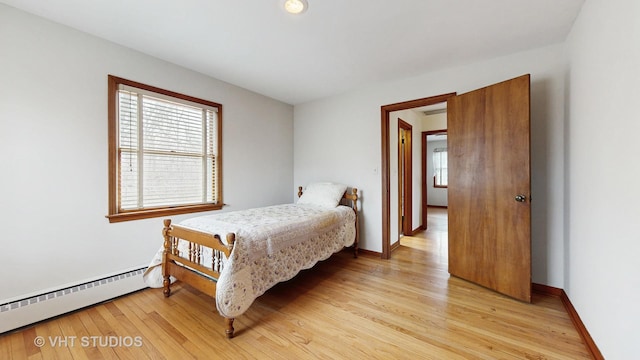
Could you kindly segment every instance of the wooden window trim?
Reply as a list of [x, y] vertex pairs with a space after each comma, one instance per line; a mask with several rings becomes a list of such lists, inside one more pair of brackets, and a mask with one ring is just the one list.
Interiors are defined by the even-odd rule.
[[[439, 184], [438, 185], [436, 180], [438, 175], [438, 173], [434, 168], [433, 184], [433, 188], [446, 188], [449, 186], [447, 185], [443, 185]], [[436, 154], [435, 150], [438, 150], [438, 148], [435, 148], [433, 153], [431, 154], [434, 155]], [[445, 146], [445, 149], [444, 153], [445, 151], [446, 153], [447, 149]], [[441, 161], [441, 156], [440, 159]], [[435, 163], [434, 165], [435, 168]], [[433, 161], [435, 162], [435, 160]]]
[[[108, 190], [109, 213], [106, 217], [110, 223], [189, 213], [217, 210], [221, 209], [224, 205], [222, 197], [222, 112], [222, 105], [217, 103], [136, 82], [111, 75], [108, 75], [108, 182]], [[207, 203], [150, 208], [146, 209], [125, 211], [120, 210], [118, 204], [118, 153], [117, 142], [118, 136], [117, 93], [120, 84], [129, 86], [184, 100], [209, 106], [217, 109], [217, 150], [218, 156], [216, 160], [217, 168], [215, 175], [217, 198], [217, 203]]]
[[436, 188], [448, 188], [448, 186], [446, 185], [437, 185], [436, 182], [436, 175], [434, 175], [433, 178], [433, 187]]

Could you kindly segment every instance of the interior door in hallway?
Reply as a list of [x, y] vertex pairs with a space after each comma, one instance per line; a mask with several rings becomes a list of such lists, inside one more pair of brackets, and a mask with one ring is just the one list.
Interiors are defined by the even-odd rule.
[[531, 302], [531, 236], [530, 191], [530, 75], [513, 79], [453, 97], [449, 103], [448, 116], [449, 186], [448, 196], [449, 210], [449, 273], [523, 301]]
[[399, 235], [406, 235], [410, 236], [413, 234], [412, 221], [413, 214], [412, 210], [413, 204], [413, 194], [412, 183], [413, 179], [412, 160], [412, 126], [398, 117], [398, 176], [399, 182], [398, 186], [399, 192]]

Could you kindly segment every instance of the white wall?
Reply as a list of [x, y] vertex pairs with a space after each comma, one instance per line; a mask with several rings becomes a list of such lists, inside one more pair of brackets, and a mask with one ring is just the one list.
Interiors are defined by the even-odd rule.
[[638, 104], [640, 96], [640, 3], [636, 0], [588, 0], [584, 5], [567, 41], [570, 65], [567, 137], [567, 238], [565, 258], [567, 272], [565, 290], [599, 348], [607, 359], [636, 359], [640, 353], [640, 263], [638, 259], [640, 252], [640, 144], [638, 138], [640, 127]]
[[299, 105], [294, 110], [294, 182], [303, 184], [318, 178], [333, 179], [359, 187], [362, 191], [361, 246], [366, 249], [381, 252], [382, 248], [381, 162], [381, 140], [380, 107], [389, 104], [452, 92], [461, 93], [528, 73], [532, 74], [532, 184], [534, 200], [532, 204], [533, 237], [533, 281], [563, 288], [564, 273], [563, 208], [564, 159], [563, 152], [564, 82], [566, 67], [562, 44], [560, 44], [499, 58], [489, 61], [452, 68], [386, 83], [370, 84], [340, 95]]
[[[111, 74], [148, 84], [221, 103], [223, 107], [223, 195], [229, 210], [291, 201], [295, 192], [293, 181], [293, 107], [288, 105], [74, 30], [39, 18], [0, 4], [0, 170], [2, 238], [0, 256], [0, 303], [44, 290], [147, 264], [162, 243], [160, 218], [111, 224], [107, 221], [107, 75]], [[192, 215], [175, 216], [176, 220]]]
[[443, 130], [447, 129], [447, 112], [432, 114], [428, 115], [424, 115], [422, 123], [422, 131], [426, 131]]

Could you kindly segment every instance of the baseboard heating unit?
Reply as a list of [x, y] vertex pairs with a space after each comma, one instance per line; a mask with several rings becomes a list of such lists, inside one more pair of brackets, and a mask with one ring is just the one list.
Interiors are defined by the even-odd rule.
[[147, 267], [124, 271], [56, 289], [15, 299], [0, 301], [0, 334], [79, 309], [92, 305], [142, 289], [146, 287], [141, 276]]

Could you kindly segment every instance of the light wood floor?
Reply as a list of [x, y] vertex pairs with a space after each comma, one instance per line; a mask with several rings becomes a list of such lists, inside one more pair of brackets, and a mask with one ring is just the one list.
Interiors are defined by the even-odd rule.
[[[212, 299], [187, 286], [176, 285], [172, 296], [165, 300], [160, 289], [148, 289], [11, 333], [0, 336], [0, 359], [89, 359], [112, 358], [135, 359], [232, 359], [470, 359], [570, 359], [591, 358], [558, 298], [534, 294], [533, 304], [525, 304], [447, 275], [446, 215], [433, 210], [429, 230], [415, 237], [405, 237], [389, 261], [366, 254], [354, 260], [349, 252], [342, 252], [302, 273], [292, 280], [278, 285], [259, 298], [248, 311], [235, 321], [236, 337], [228, 341], [223, 335], [223, 320], [217, 313]], [[50, 341], [67, 336], [67, 345], [52, 345]], [[45, 339], [45, 345], [39, 348], [33, 343], [39, 335]], [[77, 337], [72, 346], [69, 337]]]

